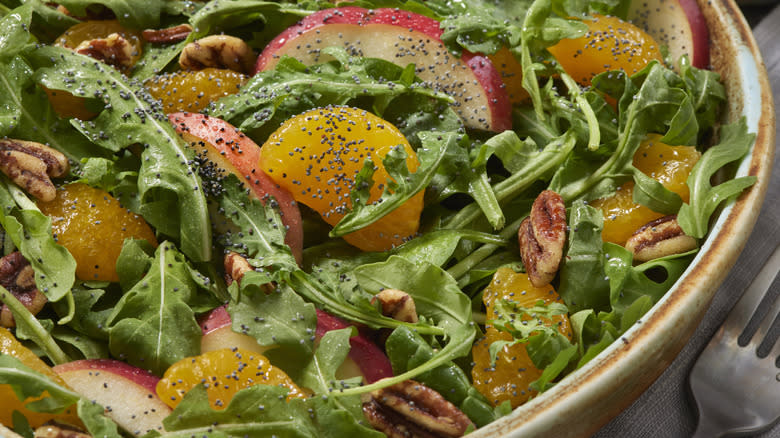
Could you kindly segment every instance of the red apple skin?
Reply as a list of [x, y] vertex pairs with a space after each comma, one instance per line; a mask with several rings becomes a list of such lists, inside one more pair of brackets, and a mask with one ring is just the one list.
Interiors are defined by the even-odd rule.
[[146, 371], [117, 360], [107, 359], [86, 359], [58, 365], [52, 368], [66, 383], [72, 389], [84, 397], [101, 405], [106, 409], [106, 415], [131, 434], [141, 436], [152, 430], [163, 431], [162, 421], [173, 411], [156, 394], [156, 385], [160, 379]]
[[110, 359], [84, 359], [61, 364], [53, 367], [54, 371], [58, 374], [66, 373], [72, 371], [78, 371], [86, 369], [115, 374], [134, 382], [153, 393], [155, 393], [157, 384], [159, 378], [147, 371], [136, 367], [121, 361]]
[[205, 315], [199, 322], [202, 331], [202, 335], [205, 336], [220, 328], [231, 325], [231, 318], [227, 310], [225, 304], [214, 309]]
[[696, 0], [678, 0], [688, 19], [692, 34], [694, 48], [692, 58], [692, 65], [698, 68], [708, 68], [710, 63], [709, 37], [709, 33], [706, 21], [702, 12]]
[[[354, 25], [359, 26], [390, 25], [402, 28], [401, 36], [413, 31], [418, 32], [432, 41], [441, 44], [442, 31], [439, 22], [431, 18], [411, 12], [388, 8], [381, 8], [370, 10], [358, 7], [341, 7], [318, 11], [306, 17], [280, 34], [268, 44], [257, 60], [255, 72], [263, 71], [274, 67], [279, 57], [279, 53], [296, 44], [294, 40], [304, 33], [316, 29], [321, 33], [327, 25]], [[463, 121], [473, 127], [500, 132], [511, 128], [511, 104], [500, 74], [487, 57], [464, 51], [460, 60], [469, 67], [485, 93], [490, 117], [490, 122], [479, 121], [473, 123], [466, 119]], [[386, 54], [385, 59], [404, 67], [409, 62], [408, 58], [395, 56], [390, 52], [370, 54], [379, 58]], [[454, 95], [457, 101], [465, 96]]]
[[[359, 334], [350, 338], [350, 351], [348, 357], [357, 364], [361, 371], [366, 382], [371, 383], [387, 377], [392, 377], [394, 374], [389, 360], [385, 354], [378, 346], [363, 335]], [[329, 331], [350, 327], [350, 324], [340, 319], [321, 310], [317, 309], [317, 320], [316, 337], [320, 338]]]
[[255, 196], [263, 202], [268, 195], [274, 197], [280, 208], [282, 221], [287, 227], [285, 242], [290, 247], [297, 262], [301, 264], [303, 245], [303, 231], [300, 211], [291, 194], [274, 183], [258, 166], [260, 155], [260, 147], [248, 137], [233, 126], [223, 120], [198, 113], [181, 112], [169, 114], [169, 120], [179, 135], [188, 143], [197, 147], [204, 147], [203, 151], [209, 159], [225, 170], [235, 174], [242, 181], [250, 187]]
[[704, 16], [696, 0], [644, 0], [632, 3], [632, 8], [629, 12], [628, 19], [651, 35], [661, 44], [667, 45], [671, 56], [675, 61], [684, 54], [688, 54], [692, 65], [698, 68], [708, 68], [710, 61], [709, 32]]

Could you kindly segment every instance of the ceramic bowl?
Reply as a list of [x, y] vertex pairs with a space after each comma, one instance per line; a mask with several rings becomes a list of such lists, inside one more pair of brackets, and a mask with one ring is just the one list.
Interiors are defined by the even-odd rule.
[[757, 183], [721, 211], [699, 253], [684, 274], [658, 303], [620, 339], [583, 367], [569, 375], [552, 388], [514, 411], [509, 415], [479, 430], [472, 437], [573, 437], [590, 436], [634, 401], [669, 365], [696, 329], [718, 288], [739, 256], [755, 223], [769, 183], [775, 147], [775, 115], [770, 85], [758, 48], [747, 23], [733, 0], [698, 0], [707, 22], [711, 41], [711, 60], [714, 69], [721, 74], [729, 99], [723, 122], [731, 122], [745, 116], [750, 131], [758, 134], [752, 150], [736, 167], [736, 176], [753, 175], [758, 178]]

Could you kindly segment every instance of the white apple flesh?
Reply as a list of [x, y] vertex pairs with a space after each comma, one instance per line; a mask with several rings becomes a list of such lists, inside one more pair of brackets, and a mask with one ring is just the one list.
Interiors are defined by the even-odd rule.
[[136, 436], [141, 436], [151, 431], [163, 431], [162, 421], [173, 411], [156, 394], [156, 386], [159, 378], [146, 371], [117, 360], [107, 359], [86, 359], [58, 365], [52, 368], [73, 390], [89, 400], [98, 403], [105, 409], [106, 415], [124, 429]]
[[261, 346], [254, 337], [241, 333], [233, 331], [231, 318], [225, 306], [221, 306], [211, 310], [200, 323], [202, 331], [201, 346], [201, 353], [218, 350], [226, 348], [237, 348], [262, 354], [275, 346]]
[[198, 113], [171, 113], [168, 117], [177, 133], [193, 148], [201, 159], [206, 159], [224, 172], [231, 173], [235, 175], [250, 188], [252, 193], [263, 202], [270, 196], [274, 198], [279, 207], [282, 221], [287, 228], [285, 242], [291, 249], [298, 263], [302, 261], [303, 231], [300, 211], [292, 195], [270, 179], [258, 166], [260, 155], [260, 147], [248, 137], [236, 128], [223, 120]]
[[360, 56], [380, 58], [404, 67], [411, 63], [416, 64], [416, 74], [431, 88], [447, 93], [456, 101], [453, 107], [468, 128], [500, 132], [511, 128], [511, 105], [500, 75], [487, 57], [466, 52], [459, 57], [449, 52], [440, 39], [442, 32], [438, 21], [415, 13], [386, 8], [370, 10], [357, 7], [342, 7], [315, 12], [284, 31], [268, 44], [257, 60], [256, 72], [272, 69], [283, 55], [291, 56], [308, 65], [324, 62], [332, 59], [321, 52], [323, 48], [334, 46], [344, 47], [349, 53]]
[[709, 65], [709, 35], [707, 25], [701, 10], [696, 0], [638, 0], [631, 3], [632, 7], [628, 17], [629, 20], [652, 36], [657, 42], [668, 47], [670, 55], [675, 62], [684, 54], [688, 54], [693, 66], [706, 69]]

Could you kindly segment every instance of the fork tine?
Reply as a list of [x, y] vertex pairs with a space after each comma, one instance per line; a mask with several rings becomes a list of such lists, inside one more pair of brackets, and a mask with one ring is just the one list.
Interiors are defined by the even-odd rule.
[[[724, 324], [729, 330], [738, 329], [738, 342], [739, 346], [745, 346], [752, 342], [758, 345], [763, 340], [764, 336], [771, 326], [778, 311], [778, 301], [777, 297], [780, 292], [780, 278], [777, 271], [762, 269], [733, 308]], [[780, 247], [779, 245], [768, 259], [765, 266], [780, 266]], [[766, 308], [771, 305], [771, 309]]]
[[[774, 324], [780, 324], [780, 299], [776, 299], [772, 308], [765, 317], [761, 325], [758, 329], [755, 335], [756, 340], [754, 343], [758, 345], [757, 350], [757, 355], [762, 358], [769, 354], [771, 349], [774, 344], [780, 344], [777, 340], [777, 333], [780, 328], [776, 328]], [[780, 284], [777, 280], [776, 283]]]
[[780, 311], [780, 299], [777, 298], [780, 293], [780, 273], [776, 273], [774, 279], [765, 296], [759, 304], [760, 307], [754, 316], [763, 319], [755, 323], [761, 322], [752, 338], [751, 344], [758, 346], [759, 353], [759, 357], [764, 357], [760, 352], [766, 352], [772, 345], [765, 345], [769, 339], [766, 338], [767, 334], [772, 334], [770, 331]]
[[[770, 352], [769, 351], [768, 357], [773, 358], [775, 359], [777, 368], [780, 368], [780, 339], [775, 339], [774, 346]], [[778, 315], [775, 321], [776, 324], [780, 324], [780, 315]]]

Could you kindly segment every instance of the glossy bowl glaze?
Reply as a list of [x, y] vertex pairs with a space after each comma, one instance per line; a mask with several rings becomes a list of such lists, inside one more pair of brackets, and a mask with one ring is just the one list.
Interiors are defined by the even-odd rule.
[[758, 134], [752, 150], [735, 168], [736, 176], [753, 175], [758, 178], [757, 183], [721, 211], [700, 251], [684, 274], [658, 303], [634, 326], [608, 348], [580, 369], [570, 374], [554, 387], [514, 411], [509, 415], [475, 432], [473, 437], [579, 437], [590, 436], [634, 401], [669, 365], [696, 329], [719, 286], [724, 280], [743, 248], [755, 223], [769, 183], [775, 147], [775, 115], [770, 84], [756, 43], [750, 29], [733, 0], [698, 0], [710, 30], [712, 66], [721, 74], [729, 97], [723, 122], [731, 122], [745, 116], [749, 131]]

